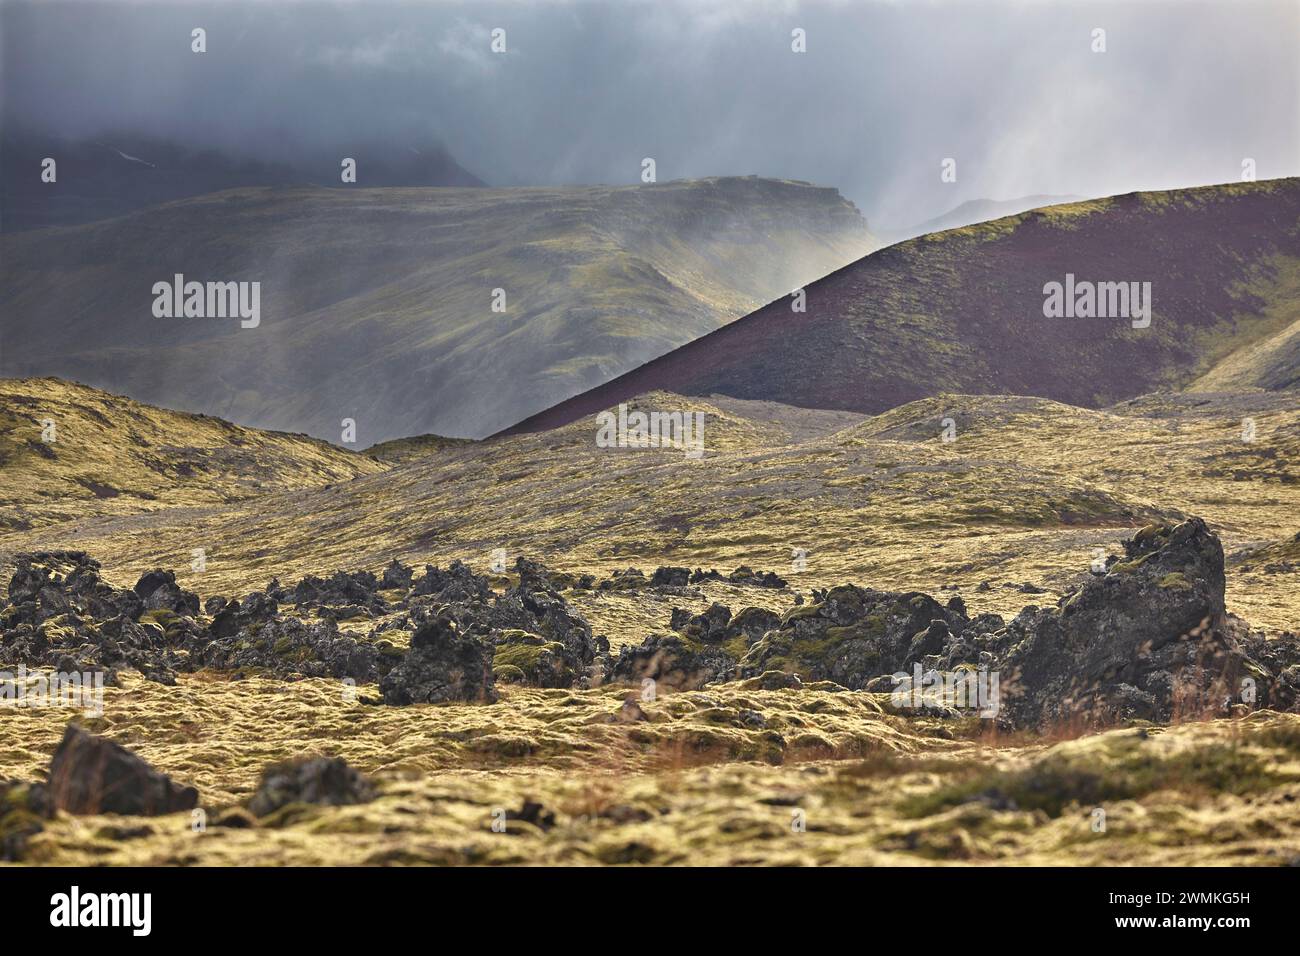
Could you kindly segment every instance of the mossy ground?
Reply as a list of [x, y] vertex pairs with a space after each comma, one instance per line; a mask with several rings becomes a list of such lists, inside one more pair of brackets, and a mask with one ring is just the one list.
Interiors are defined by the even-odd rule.
[[[189, 813], [145, 820], [60, 815], [29, 843], [27, 862], [73, 864], [715, 864], [1286, 864], [1300, 859], [1300, 717], [1259, 712], [1247, 718], [1152, 729], [1125, 729], [1057, 743], [983, 737], [976, 722], [930, 721], [888, 715], [870, 695], [809, 690], [757, 691], [733, 685], [641, 703], [651, 720], [630, 724], [613, 721], [628, 688], [573, 692], [506, 688], [499, 704], [395, 708], [366, 706], [333, 681], [280, 682], [187, 676], [173, 689], [129, 678], [121, 689], [108, 689], [105, 717], [84, 722], [202, 791], [207, 830], [195, 833]], [[371, 804], [338, 808], [291, 806], [251, 827], [235, 807], [248, 799], [265, 765], [294, 754], [338, 754], [377, 779], [381, 796]], [[66, 711], [14, 711], [0, 726], [6, 773], [35, 778], [62, 732]], [[492, 829], [502, 811], [517, 811], [527, 798], [557, 814], [553, 829], [510, 819], [503, 834]], [[765, 714], [764, 729], [743, 722], [746, 710]]]
[[[564, 571], [604, 574], [629, 566], [750, 567], [775, 570], [798, 592], [849, 582], [871, 587], [963, 595], [972, 609], [1013, 615], [1028, 602], [1022, 584], [1044, 588], [1041, 605], [1086, 577], [1093, 561], [1148, 524], [1199, 514], [1221, 535], [1229, 558], [1228, 607], [1257, 626], [1278, 630], [1300, 628], [1300, 594], [1289, 577], [1247, 557], [1287, 543], [1300, 531], [1300, 410], [1291, 392], [1149, 398], [1098, 411], [1031, 398], [943, 395], [818, 434], [755, 417], [731, 403], [658, 394], [641, 399], [646, 407], [706, 410], [706, 456], [695, 461], [674, 450], [598, 449], [586, 421], [552, 432], [455, 447], [354, 480], [205, 507], [188, 506], [123, 517], [0, 533], [0, 559], [24, 548], [76, 547], [102, 560], [108, 578], [127, 585], [149, 567], [174, 567], [182, 584], [203, 594], [234, 594], [339, 568], [380, 570], [394, 556], [418, 565], [462, 559], [482, 571], [495, 549], [542, 560]], [[675, 598], [606, 592], [577, 597], [579, 609], [617, 644], [663, 628]], [[704, 598], [786, 611], [792, 594], [710, 584], [700, 589]], [[942, 418], [957, 421], [956, 441], [941, 441]], [[206, 552], [206, 570], [190, 571], [193, 549]], [[1242, 440], [1242, 419], [1254, 421], [1254, 439]]]
[[[60, 816], [29, 844], [32, 863], [980, 863], [1111, 864], [1286, 863], [1300, 858], [1300, 717], [1272, 715], [1054, 740], [992, 737], [979, 723], [897, 715], [874, 696], [819, 689], [759, 691], [741, 682], [642, 703], [651, 720], [626, 724], [617, 718], [630, 687], [541, 691], [501, 682], [499, 704], [388, 708], [361, 703], [378, 692], [327, 681], [187, 675], [170, 688], [127, 674], [89, 724], [202, 792], [210, 826], [196, 835], [186, 815], [144, 821]], [[103, 562], [106, 578], [128, 587], [144, 569], [167, 566], [201, 596], [236, 595], [308, 573], [465, 559], [482, 571], [495, 547], [574, 573], [663, 565], [773, 569], [791, 582], [784, 590], [708, 581], [681, 592], [572, 590], [565, 597], [616, 648], [666, 630], [673, 606], [704, 611], [713, 601], [790, 612], [796, 593], [843, 583], [964, 598], [971, 612], [1017, 613], [1026, 603], [1048, 605], [1140, 529], [1196, 513], [1222, 536], [1228, 557], [1228, 609], [1274, 632], [1300, 625], [1300, 592], [1294, 585], [1300, 514], [1300, 410], [1288, 393], [1150, 397], [1098, 412], [1025, 397], [943, 395], [872, 418], [662, 395], [642, 399], [653, 407], [707, 409], [706, 457], [696, 462], [676, 452], [597, 449], [587, 425], [479, 444], [450, 444], [359, 478], [206, 505], [184, 487], [165, 488], [150, 513], [111, 513], [0, 533], [0, 554], [54, 546], [86, 549]], [[249, 797], [264, 766], [316, 752], [341, 755], [380, 783], [375, 803], [339, 809], [294, 808], [252, 829], [214, 825]], [[71, 713], [52, 710], [6, 710], [0, 720], [0, 777], [38, 779]], [[557, 813], [554, 829], [511, 820], [506, 835], [491, 831], [494, 809], [516, 810], [529, 797]], [[57, 500], [63, 478], [34, 470], [25, 493]], [[78, 463], [90, 476], [109, 484], [115, 464]], [[957, 420], [957, 441], [941, 441], [943, 417]], [[207, 570], [190, 571], [193, 548], [206, 548]], [[363, 636], [376, 622], [354, 619], [341, 627]], [[1242, 417], [1255, 418], [1255, 441], [1242, 443]], [[1105, 832], [1091, 829], [1097, 808], [1105, 809]], [[807, 549], [805, 568], [792, 565], [792, 550]], [[381, 635], [401, 647], [409, 635], [392, 630]], [[790, 826], [796, 809], [804, 812], [805, 832]]]

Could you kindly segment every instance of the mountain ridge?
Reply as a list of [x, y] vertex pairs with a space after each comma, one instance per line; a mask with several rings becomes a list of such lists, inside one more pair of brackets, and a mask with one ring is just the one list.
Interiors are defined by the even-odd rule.
[[[824, 273], [877, 245], [858, 210], [833, 189], [790, 181], [726, 177], [627, 187], [411, 188], [250, 188], [173, 201], [102, 222], [2, 236], [6, 325], [2, 373], [19, 377], [54, 373], [155, 404], [221, 416], [253, 427], [300, 431], [340, 442], [344, 418], [355, 422], [357, 447], [428, 432], [451, 437], [481, 437], [732, 320], [813, 275]], [[240, 330], [238, 321], [159, 319], [151, 315], [151, 286], [178, 273], [197, 281], [260, 281], [260, 327]]]
[[[1115, 196], [1048, 207], [887, 246], [808, 285], [805, 313], [795, 312], [784, 298], [595, 389], [504, 429], [502, 435], [555, 427], [650, 390], [772, 401], [803, 407], [875, 413], [942, 390], [1033, 395], [1096, 408], [1148, 391], [1187, 386], [1233, 354], [1271, 336], [1275, 341], [1265, 349], [1283, 373], [1295, 339], [1282, 333], [1300, 321], [1300, 238], [1300, 178]], [[1044, 318], [1044, 284], [1076, 274], [1091, 281], [1152, 281], [1156, 315], [1149, 329], [1132, 328], [1126, 320]], [[1233, 388], [1251, 387], [1263, 371], [1233, 376]], [[1202, 257], [1211, 265], [1190, 275], [1188, 266]]]

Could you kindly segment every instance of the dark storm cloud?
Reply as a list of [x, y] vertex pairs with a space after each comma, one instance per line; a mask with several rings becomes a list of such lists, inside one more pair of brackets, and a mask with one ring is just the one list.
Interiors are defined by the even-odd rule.
[[[1092, 195], [1239, 179], [1243, 157], [1255, 158], [1260, 178], [1300, 172], [1299, 76], [1295, 51], [1300, 6], [1294, 3], [763, 3], [606, 2], [596, 3], [326, 3], [2, 4], [4, 120], [38, 123], [69, 137], [126, 129], [270, 159], [368, 142], [443, 142], [465, 167], [494, 185], [637, 181], [642, 157], [655, 157], [660, 179], [747, 173], [805, 179], [838, 187], [871, 217], [895, 226], [927, 219], [967, 199], [1046, 194]], [[938, 166], [945, 156], [958, 160], [958, 183], [940, 184]], [[505, 28], [508, 53], [490, 53], [490, 29]], [[190, 52], [190, 30], [206, 28], [208, 53]], [[790, 31], [807, 30], [807, 54], [792, 54]], [[1091, 52], [1091, 30], [1106, 29], [1107, 53]]]

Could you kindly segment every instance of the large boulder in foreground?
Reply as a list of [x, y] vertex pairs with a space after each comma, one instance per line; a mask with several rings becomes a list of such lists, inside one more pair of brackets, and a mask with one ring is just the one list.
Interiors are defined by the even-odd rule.
[[149, 766], [147, 762], [116, 743], [90, 734], [70, 723], [52, 759], [48, 774], [46, 790], [51, 808], [74, 814], [96, 814], [107, 813], [136, 816], [158, 815], [193, 809], [198, 803], [198, 793], [193, 787], [183, 786]]
[[444, 613], [427, 619], [412, 635], [410, 649], [403, 659], [381, 679], [380, 688], [385, 703], [400, 705], [416, 703], [478, 702], [492, 703], [497, 700], [493, 669], [494, 646], [490, 640], [478, 634], [462, 630], [453, 617]]
[[1044, 726], [1071, 723], [1094, 725], [1135, 718], [1166, 722], [1176, 715], [1188, 717], [1219, 715], [1239, 696], [1242, 678], [1249, 675], [1248, 661], [1234, 636], [1225, 608], [1224, 556], [1220, 541], [1198, 517], [1180, 524], [1149, 526], [1124, 543], [1125, 557], [1047, 609], [1028, 608], [1007, 626], [1010, 650], [999, 663], [1004, 720], [1016, 726]]

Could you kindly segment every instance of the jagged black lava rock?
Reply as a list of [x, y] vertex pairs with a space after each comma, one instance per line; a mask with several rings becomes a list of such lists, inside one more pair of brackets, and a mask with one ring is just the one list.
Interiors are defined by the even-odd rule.
[[249, 811], [259, 817], [266, 816], [287, 805], [294, 803], [334, 806], [342, 806], [364, 803], [374, 799], [375, 789], [367, 778], [340, 757], [303, 758], [274, 765], [264, 771], [257, 790], [249, 803]]
[[611, 668], [612, 680], [634, 683], [650, 678], [667, 689], [680, 691], [697, 689], [709, 683], [732, 680], [738, 676], [740, 660], [749, 648], [767, 632], [780, 624], [779, 615], [761, 608], [746, 607], [733, 617], [729, 607], [716, 602], [698, 616], [677, 607], [672, 611], [670, 626], [675, 633], [650, 635], [640, 646], [623, 648]]
[[442, 614], [423, 622], [412, 636], [410, 649], [401, 661], [388, 672], [379, 684], [385, 703], [400, 705], [421, 703], [474, 702], [492, 703], [497, 700], [493, 669], [494, 645], [483, 635], [462, 629], [450, 614]]
[[1270, 686], [1274, 677], [1249, 659], [1234, 635], [1239, 626], [1226, 615], [1224, 562], [1221, 542], [1198, 517], [1175, 526], [1149, 526], [1124, 543], [1125, 559], [1111, 565], [1104, 576], [1092, 577], [1048, 609], [1027, 609], [1007, 626], [1009, 649], [996, 664], [1002, 673], [1004, 720], [1016, 726], [1047, 726], [1067, 721], [1102, 724], [1133, 718], [1168, 722], [1175, 714], [1200, 717], [1225, 713], [1225, 703], [1237, 698], [1242, 678], [1254, 674]]

